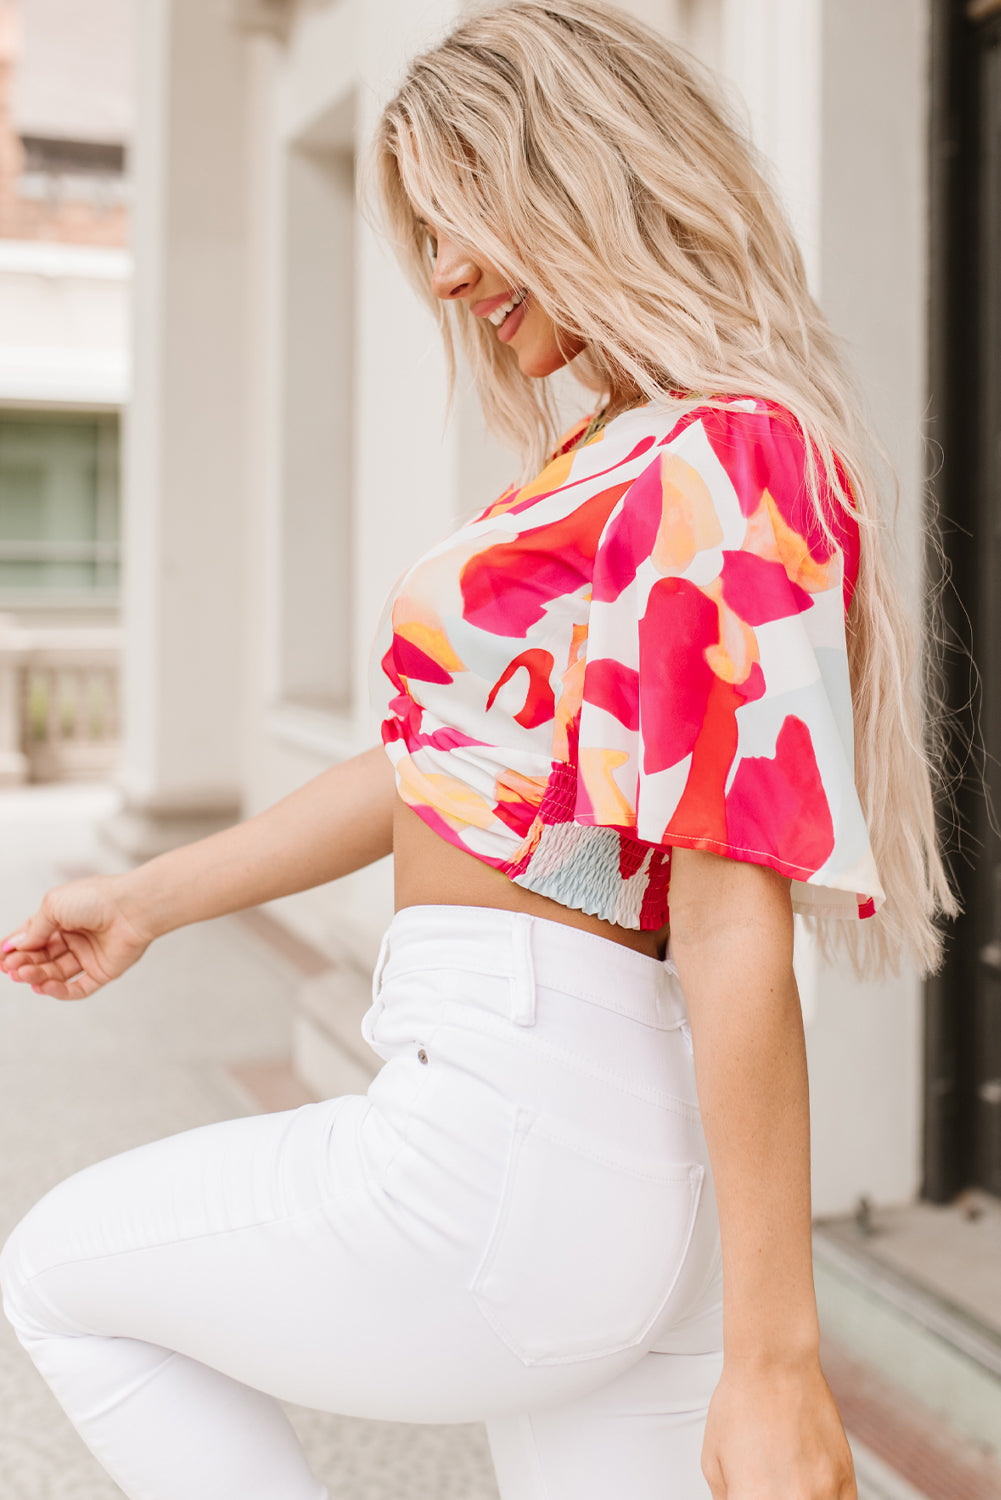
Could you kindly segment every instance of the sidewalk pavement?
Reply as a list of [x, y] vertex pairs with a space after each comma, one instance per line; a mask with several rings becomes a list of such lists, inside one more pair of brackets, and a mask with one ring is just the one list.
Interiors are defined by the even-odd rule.
[[[237, 918], [226, 918], [163, 937], [120, 981], [82, 1003], [63, 1003], [35, 995], [0, 976], [0, 1239], [47, 1189], [80, 1167], [125, 1149], [190, 1127], [252, 1112], [227, 1070], [287, 1061], [296, 970]], [[315, 1470], [337, 1500], [497, 1500], [484, 1430], [481, 1426], [425, 1427], [355, 1420], [288, 1407]], [[46, 889], [85, 868], [116, 868], [94, 833], [95, 823], [116, 805], [110, 788], [60, 786], [0, 792], [0, 934], [9, 932], [33, 911]], [[118, 1500], [122, 1494], [91, 1457], [0, 1317], [0, 1495], [6, 1500]]]

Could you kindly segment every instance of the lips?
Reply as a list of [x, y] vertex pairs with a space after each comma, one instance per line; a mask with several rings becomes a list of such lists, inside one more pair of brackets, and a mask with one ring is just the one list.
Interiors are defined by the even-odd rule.
[[514, 297], [518, 296], [518, 288], [513, 287], [508, 291], [502, 291], [495, 297], [488, 297], [482, 302], [475, 302], [470, 310], [475, 318], [489, 318], [490, 312], [495, 312]]
[[497, 338], [502, 342], [507, 343], [515, 336], [524, 320], [529, 307], [527, 296], [506, 316], [496, 330]]
[[526, 302], [527, 292], [521, 291], [504, 304], [489, 315], [489, 321], [498, 329], [505, 324], [509, 317]]
[[492, 315], [502, 308], [509, 309], [508, 304], [513, 306], [527, 294], [521, 289], [514, 288], [472, 305], [471, 310], [475, 316], [490, 318], [496, 325], [497, 321]]

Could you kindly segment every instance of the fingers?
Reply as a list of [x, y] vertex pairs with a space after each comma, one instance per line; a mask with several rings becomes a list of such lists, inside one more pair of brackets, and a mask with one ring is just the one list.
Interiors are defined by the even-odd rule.
[[37, 986], [47, 982], [61, 982], [74, 978], [81, 970], [82, 966], [77, 956], [67, 949], [56, 959], [47, 958], [40, 962], [40, 954], [21, 954], [21, 960], [16, 967], [8, 970], [9, 977], [16, 982]]
[[46, 946], [58, 929], [58, 924], [39, 910], [20, 929], [6, 938], [0, 946], [0, 952], [5, 958], [12, 950], [36, 950]]
[[[46, 947], [33, 950], [15, 950], [4, 955], [0, 961], [0, 972], [5, 973], [13, 982], [36, 983], [40, 977], [67, 978], [79, 968], [62, 934], [56, 934], [53, 939]], [[58, 974], [45, 972], [54, 964], [62, 965]], [[71, 966], [67, 974], [64, 966], [68, 960]]]
[[92, 994], [110, 978], [87, 935], [80, 933], [65, 933], [56, 931], [47, 946], [33, 949], [20, 947], [4, 955], [3, 969], [14, 983], [29, 985], [34, 992], [58, 999], [82, 999]]
[[0, 946], [0, 971], [21, 982], [32, 982], [32, 970], [37, 970], [39, 966], [60, 961], [68, 952], [64, 936], [58, 929], [57, 925], [39, 911], [17, 931], [5, 939]]
[[81, 1000], [93, 995], [101, 986], [103, 981], [81, 972], [78, 977], [70, 982], [49, 981], [32, 987], [35, 992], [60, 1000]]
[[58, 931], [44, 948], [28, 950], [16, 949], [0, 956], [0, 969], [12, 975], [18, 970], [28, 965], [54, 962], [68, 952], [68, 946], [62, 933]]
[[87, 974], [78, 957], [67, 949], [60, 958], [51, 963], [39, 964], [30, 962], [20, 965], [17, 971], [9, 976], [14, 982], [28, 984], [35, 993], [62, 1000], [75, 1000], [89, 997], [106, 982], [105, 976]]

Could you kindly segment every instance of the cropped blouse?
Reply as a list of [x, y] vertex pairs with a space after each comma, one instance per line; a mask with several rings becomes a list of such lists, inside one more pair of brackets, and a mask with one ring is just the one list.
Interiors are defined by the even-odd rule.
[[824, 915], [868, 917], [883, 898], [854, 781], [853, 730], [845, 619], [858, 568], [859, 530], [842, 506], [828, 505], [829, 541], [805, 493], [805, 442], [791, 415], [773, 403], [747, 398], [721, 407], [652, 405], [627, 411], [579, 448], [583, 425], [573, 428], [537, 479], [509, 490], [433, 547], [403, 575], [373, 645], [371, 689], [401, 796], [436, 833], [530, 890], [631, 929], [657, 929], [667, 921], [672, 846], [681, 845], [765, 865], [791, 878], [794, 909]]

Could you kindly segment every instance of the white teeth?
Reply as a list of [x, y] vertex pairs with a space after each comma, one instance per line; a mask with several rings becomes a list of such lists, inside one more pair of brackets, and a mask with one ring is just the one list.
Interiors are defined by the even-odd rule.
[[495, 311], [488, 315], [489, 320], [495, 327], [499, 327], [510, 313], [526, 299], [527, 292], [523, 290], [517, 293], [505, 304], [499, 307]]

